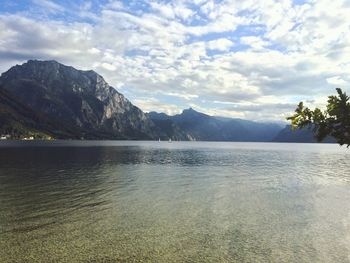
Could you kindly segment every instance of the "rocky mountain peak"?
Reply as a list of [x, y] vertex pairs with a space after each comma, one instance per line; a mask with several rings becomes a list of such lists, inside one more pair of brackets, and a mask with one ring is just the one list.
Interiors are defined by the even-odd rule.
[[202, 120], [210, 118], [210, 116], [203, 113], [197, 111], [192, 108], [190, 108], [183, 110], [183, 112], [181, 114], [177, 115], [178, 117], [186, 120], [189, 121], [201, 119]]
[[96, 132], [110, 138], [114, 136], [124, 138], [149, 138], [158, 137], [154, 128], [153, 122], [140, 110], [108, 84], [101, 75], [91, 70], [87, 71], [79, 70], [69, 66], [64, 65], [52, 60], [48, 61], [31, 60], [21, 65], [16, 65], [0, 76], [0, 86], [19, 99], [20, 103], [27, 105], [37, 111], [43, 113], [51, 118], [59, 119], [69, 126], [76, 126], [85, 133]]
[[92, 70], [86, 71], [76, 69], [70, 66], [63, 65], [54, 60], [44, 61], [34, 60], [30, 60], [22, 65], [17, 65], [1, 75], [2, 82], [8, 82], [6, 81], [16, 82], [20, 81], [35, 82], [45, 88], [54, 93], [58, 92], [59, 93], [63, 91], [84, 94], [93, 94], [102, 101], [108, 98], [109, 93], [113, 95], [118, 92], [111, 87], [110, 87], [101, 75]]

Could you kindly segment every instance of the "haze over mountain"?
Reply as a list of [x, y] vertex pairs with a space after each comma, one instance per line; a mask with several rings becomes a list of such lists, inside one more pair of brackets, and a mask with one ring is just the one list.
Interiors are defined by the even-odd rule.
[[[280, 124], [256, 122], [245, 120], [210, 116], [190, 108], [185, 110], [180, 114], [172, 116], [155, 112], [145, 113], [133, 104], [104, 80], [102, 76], [93, 71], [84, 71], [52, 61], [45, 61], [31, 60], [21, 65], [16, 65], [0, 76], [0, 134], [10, 134], [14, 138], [21, 138], [32, 134], [37, 138], [45, 138], [49, 137], [65, 139], [140, 139], [153, 140], [158, 139], [218, 141], [295, 141], [294, 137], [280, 131], [284, 128]], [[313, 140], [310, 132], [308, 139]]]
[[[291, 125], [287, 125], [284, 129], [281, 130], [273, 140], [275, 142], [289, 142], [310, 143], [316, 143], [317, 141], [313, 133], [311, 128], [307, 128], [294, 130], [292, 129]], [[323, 142], [326, 143], [334, 143], [336, 142], [334, 138], [330, 137], [326, 137]]]

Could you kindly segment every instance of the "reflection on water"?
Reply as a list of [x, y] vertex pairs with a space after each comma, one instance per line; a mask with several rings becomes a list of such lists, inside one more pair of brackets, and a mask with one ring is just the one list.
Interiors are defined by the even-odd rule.
[[35, 141], [18, 148], [18, 143], [0, 145], [0, 262], [101, 262], [130, 261], [173, 262], [350, 262], [350, 191], [349, 152], [335, 145], [220, 143], [174, 143], [128, 142], [57, 142], [54, 148], [38, 142], [40, 147], [33, 147]]

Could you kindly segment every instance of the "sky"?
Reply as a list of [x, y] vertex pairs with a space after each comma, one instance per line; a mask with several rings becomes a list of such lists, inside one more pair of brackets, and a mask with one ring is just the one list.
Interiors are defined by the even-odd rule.
[[1, 0], [0, 11], [0, 72], [4, 72], [14, 65], [21, 64], [30, 59], [52, 60], [84, 70], [92, 69], [103, 76], [108, 83], [126, 96], [130, 101], [143, 110], [176, 114], [189, 107], [211, 115], [241, 118], [260, 121], [282, 121], [293, 112], [298, 102], [303, 101], [312, 108], [325, 106], [328, 95], [335, 94], [335, 88], [349, 89], [350, 75], [350, 0], [223, 0], [219, 1], [207, 0], [131, 1], [97, 0], [86, 1], [78, 0]]

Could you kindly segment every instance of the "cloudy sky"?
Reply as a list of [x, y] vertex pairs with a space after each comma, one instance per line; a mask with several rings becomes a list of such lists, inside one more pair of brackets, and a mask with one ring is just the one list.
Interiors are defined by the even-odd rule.
[[213, 115], [236, 117], [257, 120], [271, 120], [282, 121], [294, 110], [296, 103], [303, 99], [311, 107], [324, 105], [327, 95], [334, 93], [336, 86], [348, 90], [350, 78], [350, 0], [263, 0], [224, 0], [218, 1], [208, 0], [136, 1], [94, 0], [90, 1], [76, 0], [2, 0], [0, 7], [0, 72], [4, 72], [11, 66], [22, 63], [29, 59], [53, 60], [82, 69], [93, 69], [103, 76], [110, 84], [145, 111], [163, 111], [171, 115], [189, 107]]

